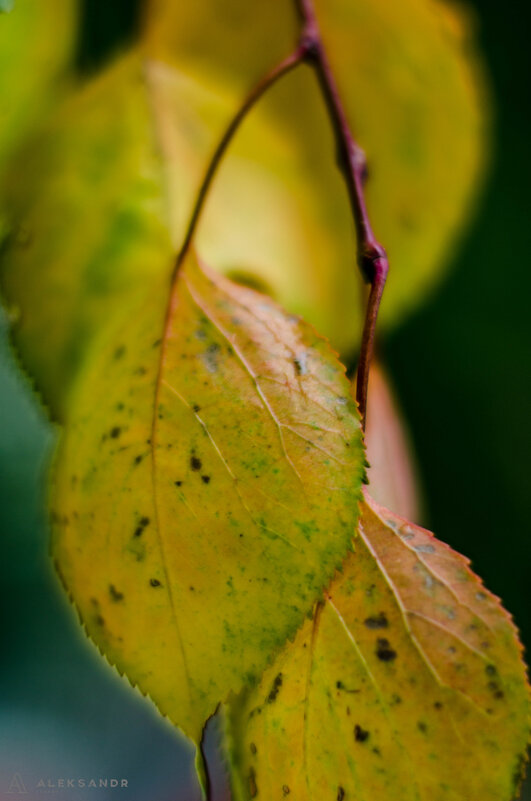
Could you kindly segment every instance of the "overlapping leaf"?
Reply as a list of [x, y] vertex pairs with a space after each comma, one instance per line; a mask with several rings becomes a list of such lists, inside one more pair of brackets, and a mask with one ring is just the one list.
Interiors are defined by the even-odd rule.
[[257, 688], [235, 699], [228, 712], [229, 735], [232, 739], [233, 780], [236, 801], [254, 798], [346, 801], [392, 799], [423, 801], [510, 801], [520, 778], [529, 725], [529, 697], [515, 628], [497, 599], [486, 591], [468, 567], [467, 561], [424, 530], [380, 507], [366, 495], [353, 551], [314, 614], [265, 674]]
[[172, 248], [166, 222], [163, 174], [150, 117], [150, 106], [144, 90], [142, 64], [135, 58], [126, 58], [71, 97], [37, 137], [31, 141], [12, 169], [5, 192], [15, 227], [2, 261], [2, 290], [19, 315], [13, 333], [25, 363], [55, 415], [62, 417], [73, 378], [79, 372], [89, 342], [129, 301], [129, 295], [144, 291], [162, 274], [169, 276], [173, 265]]
[[229, 693], [258, 678], [270, 658], [297, 629], [345, 555], [356, 520], [363, 467], [360, 427], [343, 368], [311, 327], [286, 315], [267, 298], [201, 269], [190, 255], [177, 282], [165, 328], [164, 321], [168, 290], [166, 281], [134, 308], [125, 309], [120, 326], [104, 334], [74, 392], [56, 468], [54, 554], [61, 575], [80, 612], [88, 632], [107, 657], [191, 737], [198, 741], [205, 720]]

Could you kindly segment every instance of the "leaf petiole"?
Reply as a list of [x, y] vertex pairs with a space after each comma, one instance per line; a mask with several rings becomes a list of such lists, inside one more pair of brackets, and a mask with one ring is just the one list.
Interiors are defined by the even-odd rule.
[[220, 141], [209, 163], [198, 193], [188, 226], [185, 238], [178, 257], [174, 274], [176, 274], [193, 238], [207, 195], [220, 163], [240, 125], [253, 107], [271, 86], [305, 60], [307, 53], [304, 45], [302, 42], [297, 48], [263, 77], [250, 92], [239, 109], [231, 120]]

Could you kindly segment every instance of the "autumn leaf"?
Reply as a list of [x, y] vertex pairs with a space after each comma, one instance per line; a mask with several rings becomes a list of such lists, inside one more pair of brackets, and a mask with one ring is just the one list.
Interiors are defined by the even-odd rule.
[[124, 308], [121, 322], [101, 337], [76, 385], [56, 466], [53, 552], [60, 574], [91, 637], [111, 662], [156, 703], [164, 714], [198, 742], [204, 722], [228, 693], [258, 679], [270, 658], [296, 631], [347, 552], [357, 517], [364, 461], [359, 420], [343, 370], [326, 344], [309, 325], [284, 313], [266, 297], [237, 286], [205, 268], [190, 253], [179, 275], [164, 324], [169, 289], [166, 281], [134, 307]]
[[485, 589], [464, 558], [426, 532], [378, 505], [366, 493], [353, 550], [313, 615], [264, 675], [258, 686], [233, 700], [227, 712], [235, 801], [257, 797], [273, 800], [289, 798], [379, 801], [383, 799], [446, 801], [510, 801], [519, 783], [529, 730], [529, 695], [516, 630], [497, 598]]

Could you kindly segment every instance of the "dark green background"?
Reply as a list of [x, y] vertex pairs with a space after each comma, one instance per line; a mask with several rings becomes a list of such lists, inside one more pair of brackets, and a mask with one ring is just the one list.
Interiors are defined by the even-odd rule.
[[[529, 460], [531, 453], [531, 325], [530, 214], [531, 160], [528, 149], [531, 136], [529, 13], [524, 3], [475, 2], [496, 108], [494, 160], [479, 210], [449, 274], [437, 293], [384, 343], [384, 353], [412, 433], [426, 495], [427, 521], [441, 538], [472, 558], [475, 569], [513, 613], [525, 643], [531, 643], [531, 607], [529, 596]], [[82, 636], [47, 564], [44, 467], [55, 437], [13, 362], [6, 343], [4, 321], [0, 360], [0, 520], [2, 535], [1, 587], [2, 633], [0, 728], [0, 796], [16, 770], [30, 784], [41, 775], [128, 777], [131, 789], [118, 794], [126, 799], [196, 799], [189, 752], [170, 726], [105, 665]], [[129, 0], [86, 0], [77, 67], [86, 73], [135, 32], [139, 4]], [[89, 797], [79, 789], [45, 796], [70, 800]], [[101, 790], [94, 797], [108, 797]]]

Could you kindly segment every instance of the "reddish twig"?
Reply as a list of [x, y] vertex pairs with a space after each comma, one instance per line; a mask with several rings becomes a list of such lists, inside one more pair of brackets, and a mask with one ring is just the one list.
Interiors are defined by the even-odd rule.
[[364, 186], [367, 175], [367, 165], [365, 153], [356, 142], [351, 131], [323, 43], [313, 5], [313, 0], [297, 0], [303, 26], [302, 45], [307, 53], [306, 60], [314, 66], [336, 135], [339, 163], [345, 178], [356, 226], [358, 249], [358, 263], [364, 279], [371, 284], [363, 330], [357, 375], [356, 396], [363, 424], [366, 416], [368, 381], [374, 346], [375, 329], [379, 307], [389, 269], [386, 252], [373, 233], [367, 210], [364, 193]]

